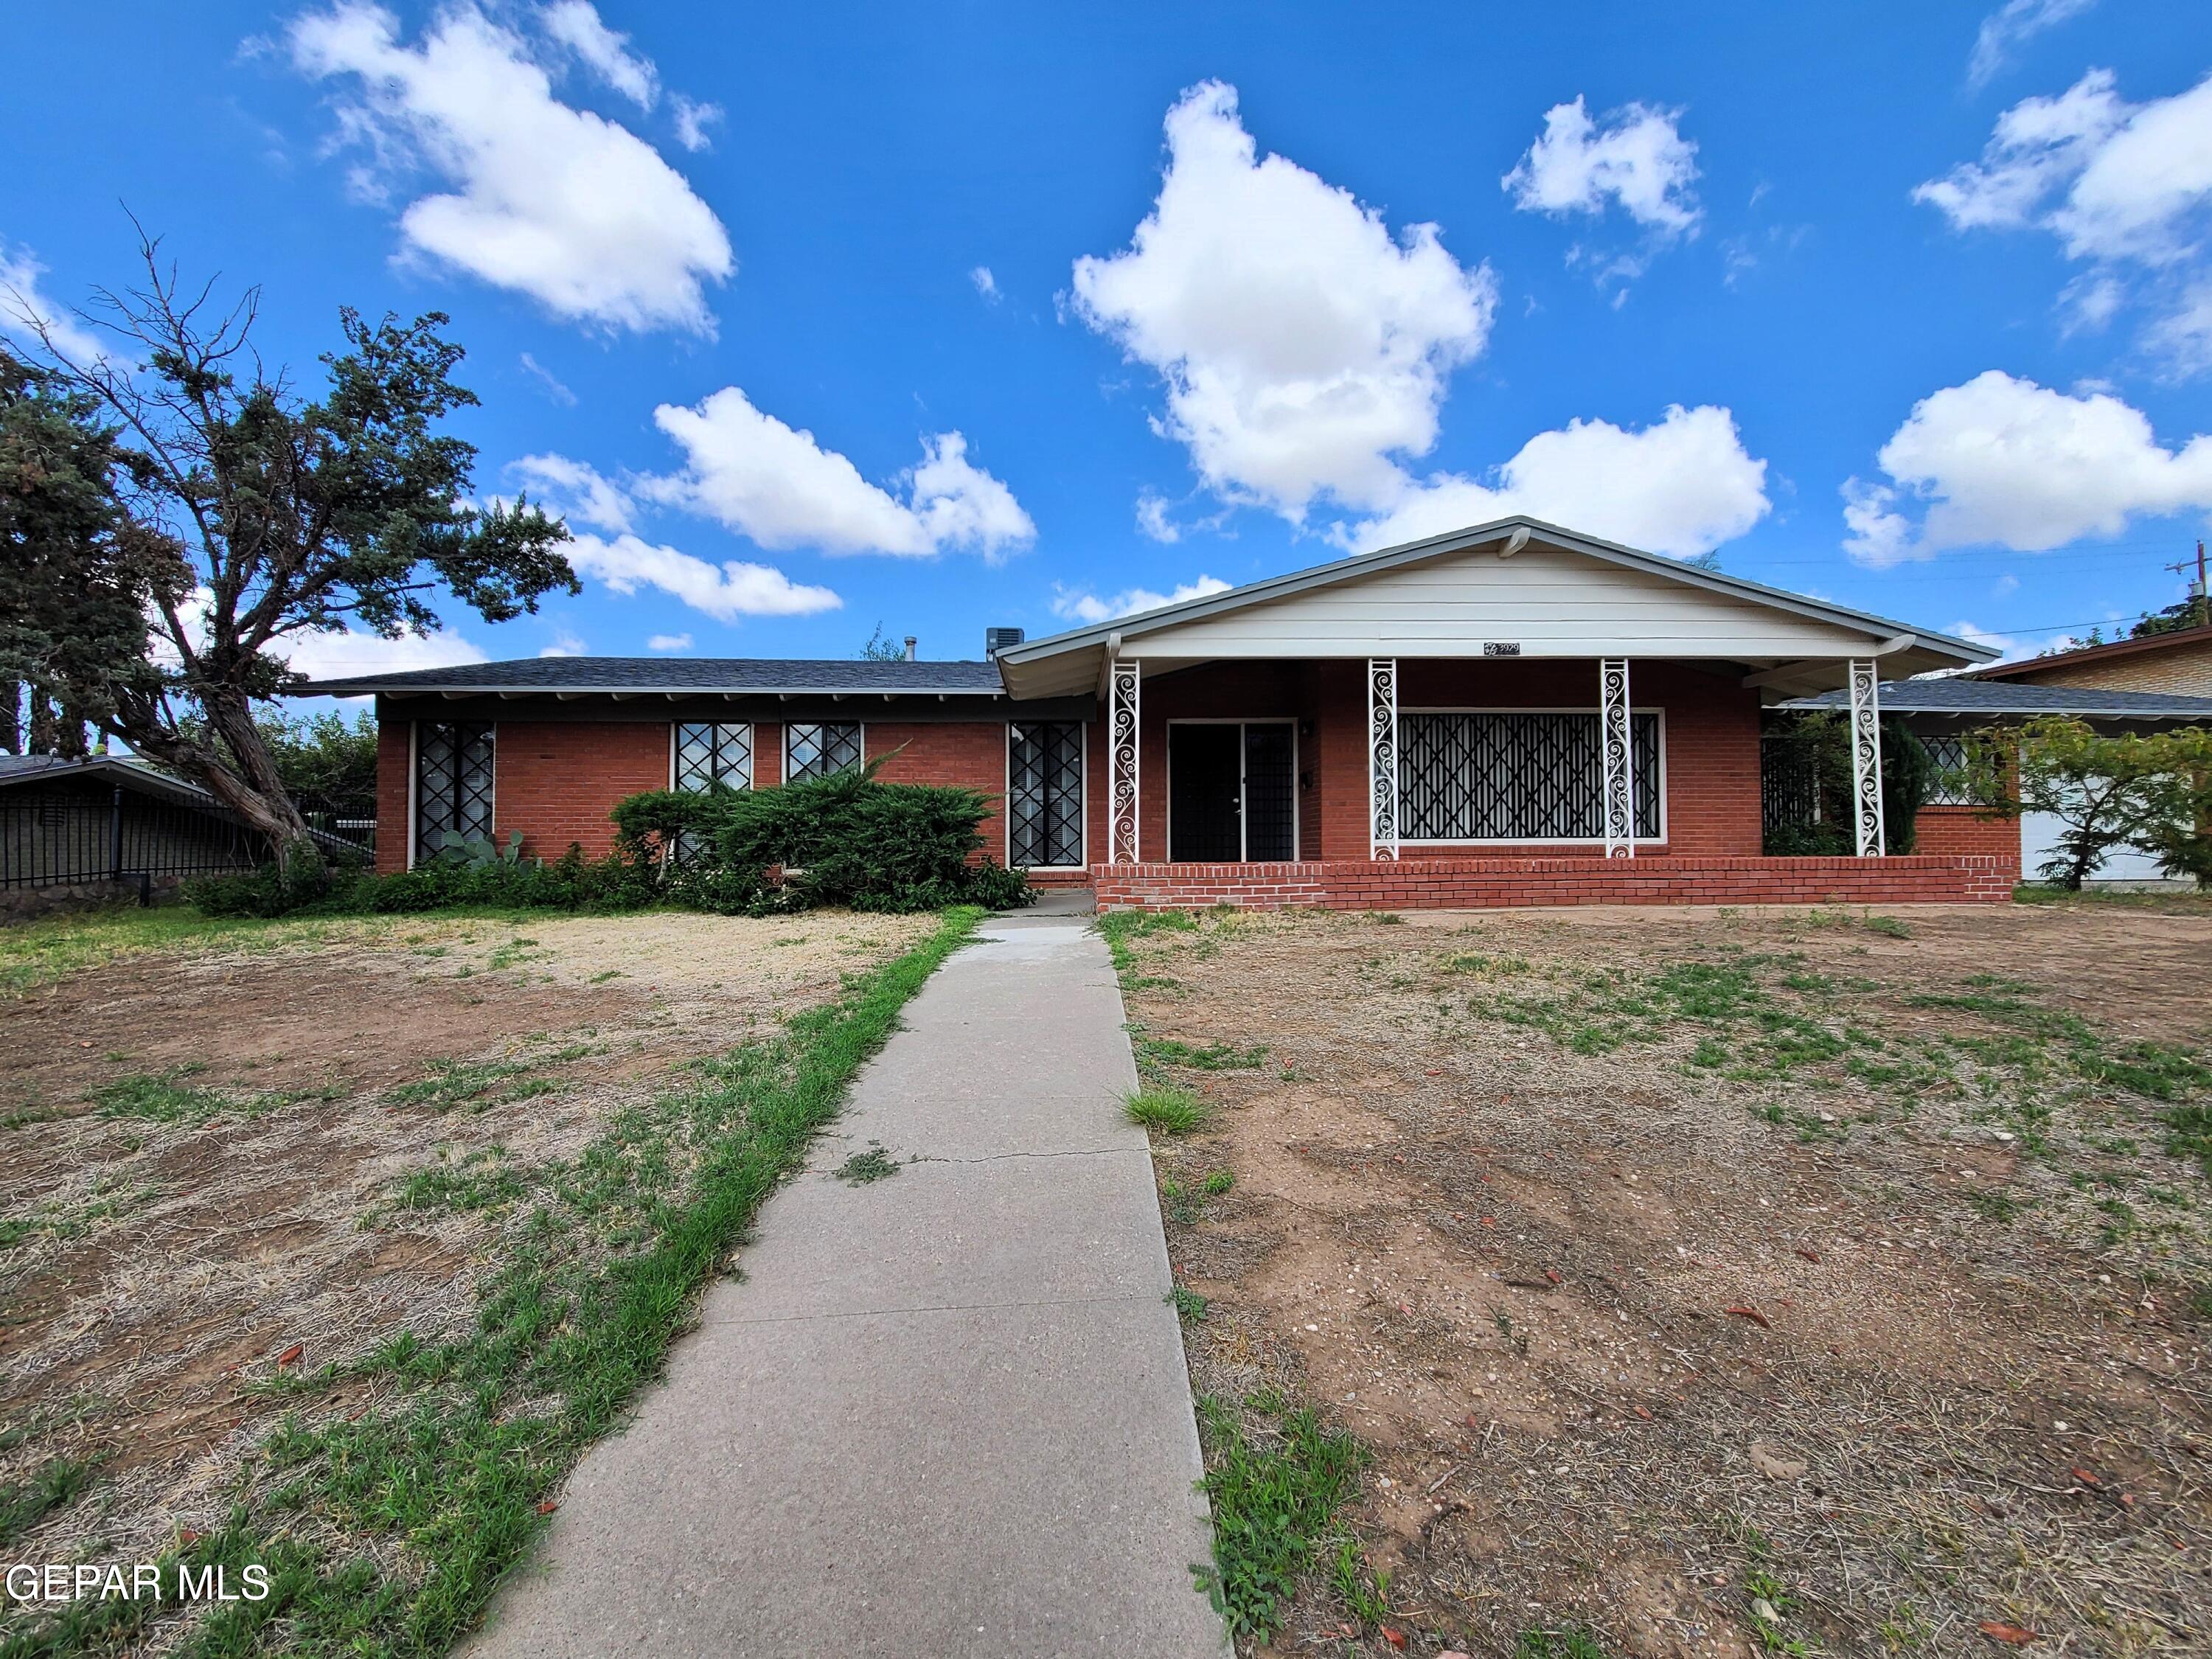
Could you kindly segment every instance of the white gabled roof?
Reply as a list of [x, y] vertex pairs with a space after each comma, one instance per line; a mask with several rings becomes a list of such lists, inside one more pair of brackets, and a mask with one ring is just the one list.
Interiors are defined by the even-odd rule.
[[1351, 558], [1001, 650], [996, 660], [1016, 697], [1047, 696], [1097, 686], [1109, 642], [1153, 674], [1208, 660], [1266, 658], [1483, 657], [1486, 646], [1512, 646], [1524, 658], [1624, 656], [1731, 663], [1768, 675], [1776, 694], [1818, 690], [1838, 684], [1845, 658], [1879, 656], [1886, 678], [1972, 665], [1997, 654], [1978, 644], [1580, 534], [1519, 516]]

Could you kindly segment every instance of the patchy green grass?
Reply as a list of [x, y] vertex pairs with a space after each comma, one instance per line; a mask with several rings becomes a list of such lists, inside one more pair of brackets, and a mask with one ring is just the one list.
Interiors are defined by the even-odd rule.
[[1337, 1531], [1336, 1512], [1354, 1496], [1366, 1454], [1349, 1434], [1326, 1430], [1311, 1409], [1283, 1410], [1279, 1401], [1262, 1398], [1246, 1402], [1257, 1416], [1276, 1419], [1265, 1437], [1249, 1434], [1235, 1405], [1211, 1395], [1197, 1401], [1208, 1468], [1203, 1484], [1212, 1511], [1213, 1563], [1199, 1578], [1234, 1632], [1264, 1642], [1280, 1626], [1298, 1583]]
[[528, 1188], [523, 1174], [509, 1164], [503, 1148], [489, 1146], [469, 1152], [457, 1164], [443, 1163], [413, 1172], [401, 1183], [393, 1204], [403, 1209], [471, 1212], [495, 1207], [521, 1198]]
[[0, 1486], [0, 1548], [10, 1546], [48, 1515], [72, 1503], [90, 1486], [94, 1477], [94, 1464], [86, 1460], [63, 1457], [47, 1460], [22, 1481]]
[[1139, 1035], [1135, 1041], [1136, 1058], [1140, 1069], [1153, 1070], [1170, 1066], [1204, 1071], [1256, 1070], [1265, 1066], [1268, 1050], [1263, 1044], [1244, 1048], [1224, 1043], [1194, 1045], [1173, 1039], [1154, 1038]]
[[114, 1176], [94, 1176], [84, 1200], [77, 1203], [43, 1203], [0, 1217], [0, 1249], [9, 1249], [31, 1238], [44, 1237], [64, 1241], [85, 1236], [104, 1222], [118, 1219], [157, 1194], [153, 1187], [126, 1187]]
[[1183, 911], [1136, 912], [1121, 911], [1101, 915], [1094, 924], [1107, 945], [1112, 962], [1125, 992], [1158, 988], [1175, 988], [1178, 983], [1170, 977], [1139, 974], [1131, 941], [1164, 933], [1200, 934], [1203, 926], [1194, 914]]
[[[793, 1017], [781, 1030], [681, 1067], [672, 1087], [621, 1114], [576, 1158], [542, 1170], [519, 1205], [502, 1258], [480, 1281], [474, 1328], [447, 1340], [405, 1333], [319, 1382], [368, 1382], [374, 1403], [349, 1415], [317, 1402], [290, 1413], [263, 1448], [226, 1525], [182, 1544], [160, 1564], [169, 1583], [175, 1565], [265, 1564], [272, 1579], [267, 1600], [216, 1606], [161, 1644], [194, 1659], [295, 1653], [440, 1655], [478, 1621], [496, 1584], [532, 1544], [556, 1483], [658, 1371], [698, 1295], [776, 1185], [800, 1165], [814, 1133], [837, 1113], [853, 1075], [895, 1029], [899, 1010], [981, 918], [978, 909], [951, 910], [924, 944], [873, 971], [849, 976], [836, 1000]], [[161, 1609], [151, 1602], [83, 1601], [10, 1630], [7, 1655], [92, 1655], [143, 1649]]]
[[1208, 1298], [1179, 1282], [1172, 1286], [1167, 1299], [1174, 1305], [1180, 1318], [1189, 1322], [1203, 1322], [1207, 1316]]
[[219, 1091], [188, 1084], [185, 1079], [206, 1072], [205, 1064], [195, 1062], [173, 1066], [155, 1073], [133, 1074], [95, 1088], [90, 1097], [105, 1116], [137, 1118], [162, 1123], [203, 1120], [232, 1108], [234, 1102]]
[[1231, 1170], [1224, 1168], [1208, 1172], [1202, 1183], [1202, 1192], [1208, 1196], [1221, 1196], [1231, 1190], [1235, 1183], [1235, 1176]]
[[[262, 953], [337, 939], [381, 938], [421, 923], [419, 918], [364, 917], [210, 918], [182, 904], [141, 908], [129, 904], [46, 918], [0, 928], [0, 996], [19, 996], [114, 960], [139, 955], [213, 949]], [[544, 915], [482, 907], [440, 912], [440, 922], [486, 920], [519, 923]]]
[[426, 1077], [391, 1089], [384, 1097], [392, 1105], [416, 1106], [439, 1111], [468, 1104], [480, 1109], [496, 1104], [511, 1103], [554, 1091], [559, 1085], [538, 1073], [544, 1068], [566, 1065], [599, 1052], [596, 1044], [570, 1043], [539, 1054], [485, 1061], [437, 1060]]
[[1132, 1122], [1172, 1135], [1185, 1135], [1204, 1128], [1212, 1120], [1212, 1108], [1190, 1091], [1170, 1085], [1142, 1089], [1124, 1097], [1125, 1113]]
[[1511, 1659], [1610, 1659], [1595, 1637], [1583, 1626], [1558, 1628], [1535, 1627], [1522, 1631], [1516, 1642]]

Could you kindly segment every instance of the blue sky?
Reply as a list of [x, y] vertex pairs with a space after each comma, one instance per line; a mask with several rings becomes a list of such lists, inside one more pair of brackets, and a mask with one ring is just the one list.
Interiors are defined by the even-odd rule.
[[879, 623], [933, 657], [975, 656], [987, 623], [1048, 631], [1194, 586], [1243, 581], [1514, 509], [1937, 628], [1973, 628], [2021, 651], [2175, 600], [2212, 492], [2212, 9], [2125, 0], [1744, 8], [1211, 5], [750, 7], [639, 3], [245, 6], [203, 3], [21, 8], [1, 127], [0, 306], [60, 313], [130, 272], [134, 211], [189, 271], [263, 287], [262, 351], [306, 368], [334, 340], [337, 309], [449, 312], [483, 407], [465, 416], [484, 495], [529, 488], [568, 512], [585, 592], [498, 629], [461, 613], [431, 642], [308, 641], [295, 660], [318, 672], [561, 652], [848, 656]]

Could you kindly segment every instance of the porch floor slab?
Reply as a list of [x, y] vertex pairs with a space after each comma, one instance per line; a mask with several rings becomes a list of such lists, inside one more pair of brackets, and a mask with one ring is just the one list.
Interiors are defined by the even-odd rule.
[[[1191, 1577], [1212, 1548], [1197, 1439], [1146, 1138], [1121, 1116], [1118, 1097], [1136, 1083], [1121, 1000], [1102, 941], [1073, 916], [996, 918], [926, 985], [799, 1178], [767, 1205], [737, 1279], [720, 1281], [633, 1424], [587, 1455], [564, 1490], [544, 1550], [511, 1582], [470, 1654], [485, 1659], [554, 1659], [629, 1650], [665, 1655], [915, 1654], [1226, 1655], [1223, 1625]], [[835, 1173], [851, 1152], [873, 1144], [901, 1162], [896, 1176], [852, 1186]]]

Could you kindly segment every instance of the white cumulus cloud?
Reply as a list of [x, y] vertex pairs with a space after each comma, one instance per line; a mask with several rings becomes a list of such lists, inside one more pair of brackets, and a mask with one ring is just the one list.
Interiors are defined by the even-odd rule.
[[272, 643], [272, 653], [285, 659], [294, 670], [313, 679], [355, 678], [398, 672], [471, 665], [489, 660], [487, 653], [472, 641], [451, 630], [390, 639], [360, 630], [346, 629], [331, 632], [307, 632], [285, 636]]
[[553, 641], [540, 648], [538, 653], [540, 658], [576, 657], [586, 654], [588, 649], [582, 639], [572, 631], [563, 629], [557, 632]]
[[106, 344], [77, 320], [66, 307], [54, 303], [41, 292], [40, 280], [47, 270], [26, 248], [12, 248], [0, 240], [0, 332], [26, 341], [37, 340], [40, 324], [56, 348], [74, 362], [88, 365], [107, 355]]
[[1095, 623], [1147, 611], [1229, 590], [1231, 583], [1202, 573], [1191, 582], [1182, 584], [1165, 594], [1138, 586], [1103, 598], [1083, 589], [1070, 589], [1056, 584], [1050, 607], [1055, 616], [1082, 623]]
[[969, 274], [971, 283], [979, 295], [988, 304], [997, 305], [1004, 296], [993, 271], [988, 266], [980, 264], [972, 268]]
[[1656, 423], [1634, 430], [1600, 420], [1580, 420], [1536, 435], [1484, 479], [1441, 473], [1408, 485], [1389, 510], [1345, 531], [1340, 539], [1359, 550], [1394, 545], [1521, 514], [1630, 545], [1678, 557], [1694, 557], [1746, 532], [1771, 510], [1765, 488], [1765, 462], [1746, 453], [1732, 414], [1722, 406], [1674, 407]]
[[1848, 550], [1859, 562], [1882, 568], [1960, 546], [1993, 544], [2023, 551], [2047, 550], [2086, 536], [2116, 537], [2134, 517], [2212, 510], [2212, 435], [2197, 435], [2176, 450], [2161, 447], [2144, 414], [2106, 391], [2062, 392], [1992, 369], [1921, 400], [1876, 457], [1887, 483], [1850, 479], [1844, 487]]
[[526, 490], [534, 490], [546, 509], [568, 519], [618, 534], [633, 530], [632, 505], [625, 492], [588, 465], [553, 453], [526, 456], [511, 464], [507, 471], [518, 477]]
[[656, 65], [629, 51], [629, 36], [608, 28], [589, 0], [558, 0], [540, 13], [540, 22], [547, 35], [568, 49], [602, 81], [642, 109], [650, 111], [659, 100], [659, 84]]
[[1615, 204], [1639, 225], [1666, 236], [1694, 234], [1702, 214], [1694, 195], [1697, 146], [1677, 130], [1681, 112], [1634, 102], [1594, 121], [1581, 95], [1547, 111], [1543, 131], [1501, 184], [1519, 209], [1560, 216], [1578, 213], [1597, 216]]
[[951, 431], [925, 439], [923, 461], [902, 478], [905, 499], [867, 480], [846, 456], [755, 407], [738, 387], [725, 387], [693, 407], [664, 404], [655, 410], [656, 423], [685, 451], [689, 464], [682, 473], [641, 481], [638, 488], [655, 499], [707, 514], [769, 550], [807, 547], [834, 554], [878, 553], [923, 557], [947, 549], [970, 549], [994, 560], [1035, 540], [1035, 526], [1005, 483], [969, 463], [963, 434]]
[[416, 45], [402, 45], [393, 15], [362, 0], [344, 0], [293, 20], [284, 36], [292, 64], [303, 76], [344, 84], [337, 103], [340, 142], [365, 147], [368, 158], [353, 174], [358, 193], [386, 200], [416, 173], [438, 176], [450, 187], [410, 201], [398, 219], [405, 253], [531, 296], [559, 318], [615, 329], [675, 328], [711, 333], [705, 286], [729, 277], [735, 265], [728, 237], [715, 215], [651, 146], [617, 123], [560, 101], [544, 58], [576, 57], [629, 97], [649, 100], [657, 82], [586, 5], [570, 3], [537, 15], [540, 27], [558, 32], [536, 41], [469, 3], [441, 11]]
[[691, 649], [694, 642], [692, 635], [689, 632], [681, 634], [653, 634], [647, 640], [647, 649], [658, 653], [684, 652]]
[[747, 616], [805, 616], [840, 608], [843, 601], [830, 589], [795, 583], [777, 568], [755, 563], [731, 560], [717, 565], [670, 546], [652, 544], [634, 535], [622, 535], [610, 540], [586, 533], [574, 537], [563, 550], [578, 572], [597, 578], [620, 594], [635, 594], [642, 586], [661, 589], [696, 610], [727, 623]]
[[1978, 29], [1968, 66], [1968, 85], [1978, 89], [1993, 79], [2008, 64], [2013, 49], [2028, 40], [2091, 9], [2097, 0], [2009, 0], [1983, 21]]
[[1412, 225], [1392, 235], [1380, 213], [1281, 155], [1261, 156], [1240, 120], [1235, 89], [1209, 82], [1188, 92], [1166, 115], [1167, 163], [1156, 203], [1123, 252], [1076, 261], [1072, 295], [1075, 314], [1163, 380], [1167, 406], [1155, 429], [1185, 446], [1204, 483], [1227, 500], [1264, 506], [1297, 523], [1319, 497], [1371, 509], [1401, 489], [1399, 457], [1425, 454], [1433, 445], [1448, 374], [1484, 349], [1496, 310], [1497, 283], [1486, 264], [1466, 270], [1444, 248], [1436, 225]]
[[724, 118], [725, 112], [720, 104], [708, 101], [697, 101], [679, 94], [672, 100], [677, 140], [688, 151], [697, 153], [711, 148], [710, 129]]
[[[1938, 210], [1955, 229], [2040, 230], [2056, 237], [2067, 257], [2087, 264], [2087, 274], [2069, 285], [2061, 306], [2069, 328], [2108, 319], [2131, 292], [2169, 315], [2146, 340], [2154, 352], [2174, 326], [2187, 331], [2192, 299], [2204, 281], [2207, 231], [2212, 231], [2212, 75], [2172, 96], [2134, 104], [2122, 98], [2111, 70], [2093, 70], [2061, 95], [2025, 99], [2001, 115], [1980, 158], [1917, 187], [1912, 199]], [[2165, 364], [2175, 373], [2196, 372], [2212, 364], [2185, 360]]]

